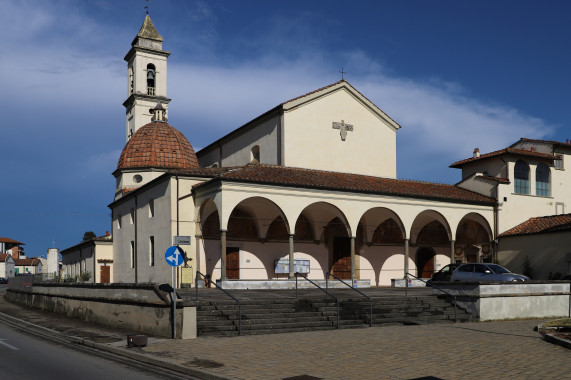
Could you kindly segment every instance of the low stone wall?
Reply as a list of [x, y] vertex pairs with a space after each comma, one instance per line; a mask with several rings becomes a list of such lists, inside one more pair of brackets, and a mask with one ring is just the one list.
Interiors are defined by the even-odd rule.
[[[24, 289], [8, 289], [4, 297], [11, 302], [52, 312], [98, 324], [157, 336], [172, 337], [172, 305], [169, 294], [161, 291], [156, 284], [46, 284], [40, 283]], [[195, 307], [183, 307], [181, 302], [177, 307], [177, 325], [176, 330], [178, 338], [187, 339], [196, 337], [196, 312]]]
[[[216, 283], [224, 289], [296, 289], [296, 281], [294, 280], [285, 279], [283, 280], [231, 280], [217, 281]], [[325, 280], [311, 280], [316, 284], [323, 288], [329, 287], [330, 288], [346, 288], [348, 284], [351, 287], [351, 280], [345, 280], [343, 285], [340, 281], [334, 280], [329, 281], [327, 286]], [[298, 289], [317, 288], [311, 283], [303, 279], [298, 279], [297, 283]], [[355, 287], [358, 288], [370, 288], [370, 280], [356, 280]]]
[[437, 283], [440, 289], [433, 288], [433, 294], [447, 296], [441, 289], [457, 297], [458, 305], [479, 317], [481, 321], [522, 318], [566, 317], [571, 316], [570, 302], [571, 296], [571, 282], [565, 281], [543, 282], [534, 281], [530, 282], [490, 283]]

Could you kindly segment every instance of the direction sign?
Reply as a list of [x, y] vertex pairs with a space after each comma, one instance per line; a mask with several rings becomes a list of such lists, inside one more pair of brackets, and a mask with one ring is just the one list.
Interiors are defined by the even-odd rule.
[[166, 250], [165, 255], [165, 259], [168, 264], [174, 267], [177, 267], [181, 265], [184, 261], [184, 253], [182, 249], [180, 247], [176, 246], [171, 246]]

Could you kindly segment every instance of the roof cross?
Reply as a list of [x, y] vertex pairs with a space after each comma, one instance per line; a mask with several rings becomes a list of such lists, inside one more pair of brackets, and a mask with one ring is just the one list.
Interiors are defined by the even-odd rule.
[[144, 8], [146, 9], [146, 13], [148, 16], [149, 12], [149, 1], [151, 0], [146, 0], [147, 3], [145, 7]]
[[344, 74], [346, 74], [346, 72], [344, 72], [343, 67], [342, 67], [341, 71], [338, 72], [342, 74], [342, 80], [344, 80]]

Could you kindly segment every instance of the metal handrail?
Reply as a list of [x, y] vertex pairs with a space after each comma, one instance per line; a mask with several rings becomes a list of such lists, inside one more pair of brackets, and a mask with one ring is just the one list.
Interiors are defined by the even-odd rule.
[[[241, 335], [241, 322], [242, 318], [241, 311], [241, 302], [235, 297], [231, 295], [231, 294], [221, 287], [215, 282], [210, 282], [215, 285], [217, 288], [221, 290], [227, 295], [237, 302], [239, 309], [239, 335]], [[197, 271], [197, 275], [195, 279], [196, 296], [195, 301], [198, 301], [198, 282], [199, 276], [203, 276], [201, 277], [206, 280], [206, 276], [199, 271]]]
[[326, 290], [328, 290], [328, 286], [329, 276], [333, 277], [335, 279], [348, 287], [353, 290], [357, 292], [368, 299], [370, 304], [370, 321], [369, 326], [372, 327], [372, 319], [373, 315], [372, 308], [372, 301], [371, 297], [370, 297], [357, 289], [356, 289], [351, 285], [348, 284], [334, 275], [328, 272], [327, 274], [326, 272]]
[[455, 310], [454, 311], [454, 319], [455, 323], [457, 319], [457, 308], [456, 295], [454, 295], [446, 291], [438, 286], [432, 284], [428, 284], [427, 281], [423, 280], [420, 278], [407, 272], [405, 275], [406, 284], [405, 285], [405, 296], [409, 297], [408, 296], [408, 291], [407, 293], [408, 287], [408, 280], [407, 276], [411, 276], [423, 282], [429, 286], [435, 288], [448, 295], [452, 297], [453, 297], [454, 301]]
[[340, 319], [339, 314], [340, 316], [339, 307], [339, 302], [338, 298], [334, 296], [314, 282], [306, 277], [301, 273], [297, 272], [295, 273], [296, 283], [296, 300], [298, 297], [298, 275], [302, 276], [301, 277], [315, 286], [319, 289], [323, 291], [326, 295], [331, 297], [336, 300], [337, 316], [337, 329], [341, 328], [340, 327]]

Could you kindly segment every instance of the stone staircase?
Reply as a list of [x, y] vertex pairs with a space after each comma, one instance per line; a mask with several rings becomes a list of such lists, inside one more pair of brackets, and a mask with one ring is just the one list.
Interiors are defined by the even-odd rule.
[[[241, 300], [242, 316], [242, 335], [249, 335], [337, 329], [337, 307], [334, 299], [321, 297], [285, 298], [261, 298]], [[449, 303], [434, 296], [417, 296], [411, 297], [394, 296], [386, 297], [372, 298], [373, 315], [372, 326], [395, 325], [405, 325], [454, 322], [454, 306]], [[217, 299], [196, 301], [198, 336], [233, 336], [238, 335], [239, 316], [237, 303], [229, 299]], [[359, 298], [339, 298], [339, 327], [343, 329], [369, 327], [370, 303], [365, 297]], [[476, 320], [473, 316], [458, 308], [455, 322], [463, 322]]]

